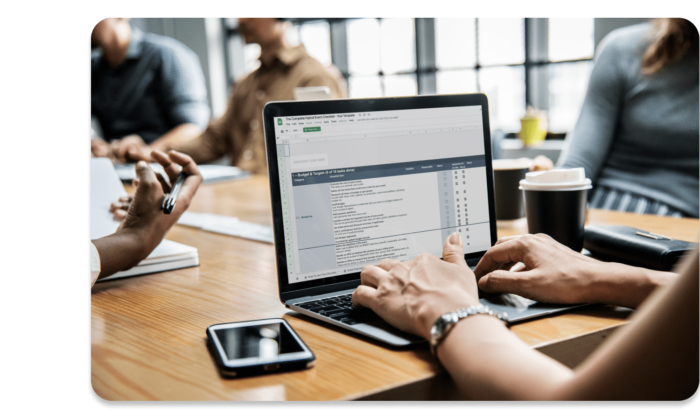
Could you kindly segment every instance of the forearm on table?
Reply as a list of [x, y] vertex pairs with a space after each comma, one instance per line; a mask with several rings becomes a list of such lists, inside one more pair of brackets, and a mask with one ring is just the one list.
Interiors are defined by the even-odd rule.
[[664, 287], [658, 287], [635, 312], [626, 326], [622, 327], [596, 349], [576, 370], [576, 377], [559, 390], [559, 398], [573, 400], [672, 400], [679, 401], [689, 399], [698, 391], [698, 250], [694, 249], [681, 264], [677, 277]]
[[198, 136], [180, 144], [175, 147], [169, 148], [164, 151], [173, 150], [189, 155], [198, 164], [206, 163], [221, 157], [227, 152], [227, 143], [229, 140], [225, 132], [217, 127], [210, 127]]
[[92, 242], [97, 250], [100, 258], [100, 274], [98, 278], [105, 278], [117, 272], [126, 270], [131, 268], [147, 257], [155, 246], [149, 244], [147, 238], [138, 232], [127, 229], [123, 229], [115, 233], [105, 237], [93, 240]]
[[173, 149], [195, 138], [201, 134], [202, 130], [197, 125], [190, 123], [185, 123], [177, 126], [167, 132], [151, 144], [152, 147], [162, 151]]
[[484, 315], [476, 315], [460, 321], [438, 347], [437, 354], [440, 361], [449, 373], [466, 398], [476, 400], [550, 400], [559, 388], [573, 377], [573, 371], [531, 348], [506, 328], [504, 324], [495, 317]]
[[677, 279], [678, 274], [671, 272], [665, 272], [657, 271], [615, 263], [605, 263], [606, 267], [593, 280], [591, 287], [592, 297], [588, 302], [635, 308], [639, 306], [658, 286], [669, 284]]

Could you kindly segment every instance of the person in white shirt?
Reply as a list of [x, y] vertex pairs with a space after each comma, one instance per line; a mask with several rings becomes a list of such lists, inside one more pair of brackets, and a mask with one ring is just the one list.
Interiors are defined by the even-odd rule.
[[167, 154], [155, 150], [150, 154], [154, 161], [162, 165], [169, 179], [174, 181], [182, 169], [188, 175], [183, 185], [172, 214], [164, 214], [161, 210], [161, 204], [164, 197], [170, 190], [170, 183], [154, 171], [143, 161], [137, 163], [136, 168], [137, 179], [133, 182], [136, 189], [134, 197], [112, 206], [115, 216], [124, 220], [114, 234], [91, 241], [91, 287], [95, 284], [96, 280], [133, 267], [149, 255], [162, 240], [170, 228], [176, 223], [180, 216], [187, 208], [202, 181], [202, 177], [191, 157], [182, 153], [172, 151]]

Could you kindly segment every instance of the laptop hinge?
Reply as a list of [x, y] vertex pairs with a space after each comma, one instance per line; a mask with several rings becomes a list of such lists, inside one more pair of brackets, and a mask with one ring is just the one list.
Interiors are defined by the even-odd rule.
[[306, 297], [312, 297], [329, 293], [355, 288], [360, 285], [361, 282], [359, 278], [358, 279], [344, 282], [304, 289], [296, 291], [292, 291], [280, 293], [281, 301], [285, 303], [290, 300]]
[[477, 258], [466, 259], [466, 262], [469, 267], [473, 267], [477, 265], [481, 258], [479, 257]]

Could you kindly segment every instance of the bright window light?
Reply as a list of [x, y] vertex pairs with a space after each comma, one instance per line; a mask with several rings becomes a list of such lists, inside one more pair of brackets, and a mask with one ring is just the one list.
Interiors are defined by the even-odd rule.
[[524, 19], [517, 18], [482, 19], [481, 17], [478, 21], [479, 44], [478, 59], [480, 65], [485, 66], [505, 64], [519, 64], [524, 63], [525, 59], [524, 40]]
[[352, 74], [361, 74], [366, 75], [379, 73], [380, 67], [380, 46], [379, 42], [380, 36], [379, 23], [377, 19], [357, 19], [347, 21], [347, 39], [348, 61], [349, 72]]
[[594, 53], [594, 19], [590, 18], [550, 18], [548, 21], [548, 56], [550, 61], [560, 61], [592, 58]]
[[475, 19], [435, 18], [435, 43], [436, 65], [438, 69], [448, 69], [466, 67], [474, 67], [476, 63]]
[[381, 28], [380, 50], [382, 71], [386, 74], [415, 71], [416, 69], [415, 44], [415, 19], [382, 19], [380, 24]]
[[332, 61], [331, 57], [330, 28], [328, 22], [322, 21], [303, 24], [300, 28], [299, 33], [301, 42], [305, 47], [307, 52], [325, 66], [331, 65]]

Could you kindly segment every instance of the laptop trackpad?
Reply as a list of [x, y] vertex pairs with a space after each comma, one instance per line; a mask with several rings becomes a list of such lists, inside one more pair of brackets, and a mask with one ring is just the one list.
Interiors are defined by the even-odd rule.
[[550, 314], [585, 305], [568, 305], [550, 304], [542, 303], [512, 294], [484, 294], [483, 291], [480, 295], [480, 303], [500, 312], [505, 312], [511, 321], [516, 321]]
[[409, 344], [422, 342], [426, 340], [421, 338], [401, 331], [393, 327], [383, 320], [377, 320], [366, 323], [353, 325], [352, 329], [356, 330], [377, 338], [383, 341], [396, 346], [404, 346]]

